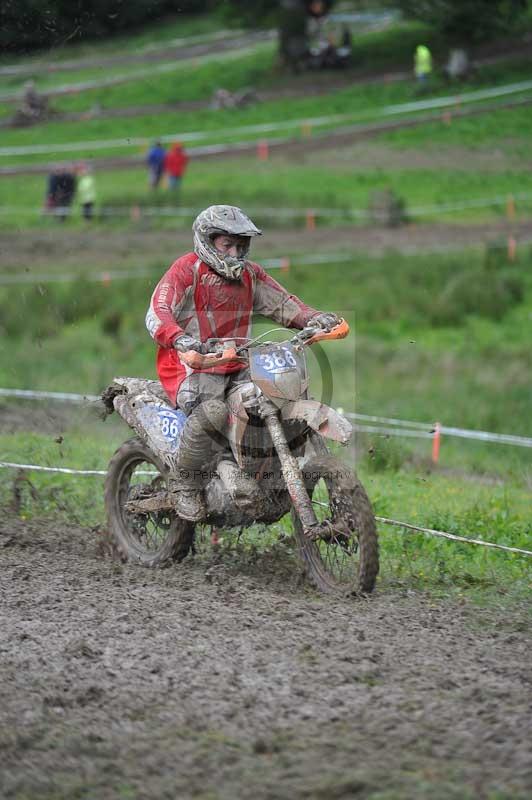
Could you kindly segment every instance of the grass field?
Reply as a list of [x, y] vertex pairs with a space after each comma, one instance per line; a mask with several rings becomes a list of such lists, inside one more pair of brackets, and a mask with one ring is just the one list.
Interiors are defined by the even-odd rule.
[[[499, 198], [498, 204], [488, 207], [471, 207], [454, 213], [433, 211], [431, 219], [467, 221], [504, 218], [508, 194], [516, 195], [518, 214], [529, 214], [532, 206], [532, 174], [522, 167], [530, 153], [530, 139], [527, 135], [530, 118], [528, 110], [524, 108], [496, 112], [485, 118], [455, 121], [450, 127], [440, 123], [375, 139], [372, 144], [330, 149], [324, 141], [323, 149], [295, 159], [273, 154], [268, 162], [259, 162], [252, 156], [205, 162], [193, 160], [186, 175], [179, 203], [190, 208], [199, 208], [227, 194], [229, 171], [233, 202], [248, 207], [332, 208], [343, 211], [347, 220], [353, 210], [366, 211], [372, 191], [389, 188], [405, 200], [407, 210], [422, 207]], [[53, 226], [56, 221], [40, 217], [45, 187], [44, 176], [16, 176], [0, 179], [0, 226]], [[98, 193], [97, 212], [113, 207], [176, 205], [171, 193], [163, 191], [156, 196], [147, 192], [146, 172], [142, 167], [125, 170], [100, 171], [96, 175]], [[166, 227], [180, 224], [174, 218], [151, 221]], [[321, 215], [320, 224], [334, 224], [337, 218]], [[271, 220], [274, 225], [292, 225], [292, 219]], [[69, 225], [81, 225], [80, 217], [75, 214]], [[475, 145], [475, 124], [478, 132]]]
[[[353, 250], [350, 261], [318, 267], [301, 263], [280, 276], [285, 285], [317, 308], [333, 309], [348, 319], [354, 332], [348, 340], [325, 347], [322, 362], [312, 359], [315, 395], [322, 393], [328, 367], [332, 374], [332, 403], [346, 410], [527, 436], [532, 416], [530, 326], [532, 315], [532, 252], [520, 245], [517, 261], [510, 263], [503, 245], [452, 254], [405, 256], [392, 251], [374, 259]], [[412, 207], [500, 195], [500, 204], [490, 209], [474, 208], [432, 218], [467, 223], [477, 220], [504, 220], [507, 195], [532, 192], [532, 174], [526, 165], [531, 153], [531, 115], [526, 107], [399, 131], [340, 148], [325, 144], [322, 149], [293, 157], [274, 154], [265, 164], [252, 157], [209, 162], [192, 160], [179, 202], [191, 210], [228, 200], [245, 208], [326, 207], [346, 212], [366, 208], [374, 189], [391, 188]], [[129, 282], [114, 280], [109, 286], [84, 280], [82, 274], [96, 267], [82, 247], [59, 258], [50, 244], [50, 256], [38, 233], [58, 230], [56, 220], [40, 216], [45, 180], [40, 176], [0, 178], [0, 227], [34, 239], [36, 268], [29, 248], [27, 265], [4, 253], [5, 270], [47, 274], [73, 271], [81, 276], [72, 282], [0, 287], [0, 330], [7, 345], [0, 369], [0, 386], [98, 394], [117, 374], [154, 377], [154, 349], [142, 321], [150, 293], [170, 260], [158, 249], [141, 264], [127, 233], [144, 229], [129, 220], [96, 220], [87, 235], [101, 238], [103, 253], [109, 231], [125, 232], [120, 267], [144, 266], [151, 274]], [[358, 434], [356, 449], [344, 454], [356, 464], [379, 515], [530, 549], [529, 491], [532, 485], [530, 450], [444, 438], [439, 466], [430, 462], [430, 441]], [[407, 82], [346, 88], [327, 95], [267, 101], [237, 113], [206, 110], [131, 118], [50, 124], [23, 131], [3, 131], [2, 144], [52, 143], [202, 130], [218, 140], [222, 128], [351, 111], [370, 117], [386, 105], [412, 99], [413, 87]], [[520, 557], [418, 537], [382, 527], [383, 586], [397, 584], [503, 604], [530, 591], [528, 563]], [[130, 432], [115, 419], [100, 424], [85, 408], [68, 411], [2, 401], [0, 414], [16, 421], [14, 434], [2, 425], [0, 447], [4, 461], [104, 469], [113, 450]], [[97, 101], [108, 107], [208, 99], [217, 85], [221, 61], [197, 67], [176, 64], [176, 74], [170, 74], [54, 101], [63, 110], [84, 110]], [[101, 525], [103, 518], [101, 478], [54, 477], [30, 471], [20, 482], [22, 516], [57, 515], [88, 525]], [[409, 64], [414, 41], [431, 33], [416, 26], [398, 26], [389, 32], [364, 35], [357, 44], [358, 71]], [[112, 206], [172, 205], [175, 201], [164, 189], [156, 198], [147, 192], [145, 169], [97, 171], [98, 213]], [[274, 70], [273, 44], [260, 45], [254, 53], [223, 62], [224, 85], [232, 90], [249, 84], [270, 89], [281, 79]], [[530, 65], [517, 63], [484, 68], [465, 89], [531, 78]], [[189, 217], [145, 221], [150, 231], [191, 225]], [[7, 508], [14, 502], [14, 472], [8, 471], [1, 485], [0, 498]], [[78, 212], [60, 229], [65, 241], [83, 225]], [[53, 74], [48, 85], [88, 77], [82, 71]], [[120, 42], [116, 50], [125, 52], [148, 43], [149, 35]], [[293, 226], [293, 220], [260, 218], [275, 238], [275, 226]], [[109, 52], [107, 43], [100, 51], [92, 44], [76, 49], [80, 56]], [[519, 218], [529, 215], [532, 199], [517, 200]], [[152, 40], [162, 42], [179, 35], [170, 25]], [[115, 265], [99, 253], [97, 269], [112, 269]], [[323, 215], [319, 225], [334, 227], [339, 218]], [[208, 34], [210, 29], [190, 25], [187, 34]], [[434, 84], [435, 95], [450, 91], [441, 83]], [[307, 250], [303, 237], [294, 254]], [[428, 38], [438, 56], [441, 44]]]
[[[495, 111], [445, 124], [438, 112], [434, 123], [374, 137], [381, 152], [359, 145], [340, 148], [327, 146], [294, 159], [275, 154], [264, 165], [253, 158], [233, 158], [228, 162], [191, 162], [180, 201], [183, 205], [198, 209], [227, 190], [229, 164], [234, 202], [249, 206], [332, 207], [350, 215], [352, 210], [366, 210], [372, 190], [391, 187], [410, 207], [478, 200], [487, 197], [504, 198], [492, 208], [474, 207], [450, 214], [434, 212], [430, 219], [487, 220], [502, 218], [507, 194], [532, 194], [531, 177], [522, 165], [530, 155], [531, 117], [527, 107]], [[126, 144], [132, 138], [145, 137], [146, 143], [155, 136], [200, 132], [198, 143], [263, 139], [265, 133], [245, 131], [246, 127], [276, 121], [296, 125], [279, 133], [304, 136], [299, 120], [338, 114], [350, 114], [361, 121], [378, 118], [383, 108], [414, 99], [414, 87], [407, 81], [398, 83], [356, 84], [317, 97], [307, 92], [289, 99], [271, 99], [237, 111], [214, 111], [210, 109], [149, 114], [131, 118], [87, 119], [81, 122], [53, 122], [27, 129], [3, 130], [2, 146], [27, 146], [118, 139]], [[104, 93], [92, 92], [55, 98], [53, 102], [61, 110], [89, 110], [95, 102], [110, 109], [138, 104], [201, 100], [207, 105], [222, 72], [224, 85], [231, 90], [251, 85], [262, 88], [282, 87], [285, 77], [275, 69], [275, 43], [258, 44], [253, 54], [230, 53], [225, 61], [175, 65], [176, 72], [108, 88]], [[39, 212], [44, 192], [43, 177], [23, 176], [0, 179], [0, 226], [37, 227], [54, 225], [54, 220], [42, 219]], [[393, 57], [396, 65], [405, 62], [418, 35], [430, 36], [430, 31], [409, 23], [376, 33], [363, 33], [357, 38], [355, 62], [361, 69], [373, 57], [376, 69]], [[157, 200], [146, 192], [146, 173], [141, 169], [98, 172], [98, 208], [174, 202], [170, 195], [162, 193]], [[527, 79], [532, 76], [528, 61], [504, 62], [480, 69], [467, 84], [459, 87], [460, 92]], [[5, 165], [62, 158], [77, 160], [110, 154], [143, 156], [148, 144], [116, 149], [81, 150], [63, 154], [0, 157], [0, 165]], [[46, 78], [52, 82], [79, 79], [88, 75], [56, 72]], [[430, 96], [447, 94], [454, 89], [436, 77]], [[290, 77], [294, 89], [308, 87], [308, 76]], [[532, 206], [531, 198], [519, 199], [518, 212], [528, 214]], [[336, 217], [323, 217], [319, 223], [334, 224]], [[167, 227], [175, 222], [163, 220], [158, 224]], [[94, 44], [93, 55], [98, 57], [99, 49]], [[441, 157], [447, 158], [442, 170]]]
[[[89, 111], [95, 103], [104, 108], [147, 106], [154, 103], [169, 103], [168, 111], [123, 118], [100, 119], [97, 114], [82, 121], [51, 121], [42, 126], [4, 131], [2, 137], [3, 146], [61, 145], [66, 142], [102, 140], [189, 134], [194, 132], [211, 133], [201, 141], [236, 141], [254, 138], [245, 127], [264, 123], [296, 121], [336, 114], [348, 115], [345, 123], [368, 122], [379, 118], [384, 108], [420, 99], [409, 81], [378, 84], [354, 84], [326, 95], [313, 96], [309, 84], [302, 84], [303, 96], [265, 100], [237, 110], [214, 110], [209, 108], [209, 102], [220, 81], [220, 71], [224, 76], [224, 87], [232, 90], [260, 84], [256, 77], [261, 64], [266, 75], [273, 76], [273, 45], [261, 45], [260, 53], [241, 56], [231, 53], [231, 60], [223, 63], [210, 62], [199, 68], [181, 66], [178, 83], [174, 74], [161, 75], [133, 83], [102, 89], [100, 98], [97, 92], [90, 92], [90, 103], [84, 93], [53, 99], [53, 105], [59, 110]], [[528, 61], [515, 64], [485, 68], [465, 85], [454, 87], [435, 80], [430, 93], [431, 98], [531, 79], [532, 75]], [[171, 111], [171, 103], [204, 99], [205, 109]], [[2, 156], [2, 163], [21, 163], [18, 156]], [[98, 152], [103, 155], [114, 152], [110, 146]], [[29, 161], [35, 158], [27, 156], [25, 160]]]

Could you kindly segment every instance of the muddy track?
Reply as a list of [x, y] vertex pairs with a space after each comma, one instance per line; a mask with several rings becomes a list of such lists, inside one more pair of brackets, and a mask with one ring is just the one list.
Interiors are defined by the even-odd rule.
[[53, 62], [42, 60], [20, 65], [7, 65], [0, 68], [0, 75], [9, 75], [32, 76], [60, 72], [75, 71], [85, 69], [109, 67], [124, 65], [153, 63], [164, 60], [171, 59], [178, 61], [193, 58], [199, 58], [207, 54], [241, 49], [273, 39], [275, 35], [275, 31], [249, 31], [229, 34], [202, 42], [195, 42], [191, 44], [184, 44], [184, 38], [178, 44], [149, 48], [141, 48], [139, 52], [127, 53], [111, 56], [100, 55], [96, 57], [91, 57]]
[[2, 638], [0, 642], [0, 795], [4, 798], [190, 798], [409, 798], [526, 798], [532, 789], [529, 639], [523, 610], [509, 617], [464, 606], [442, 605], [404, 587], [383, 583], [371, 600], [326, 601], [302, 585], [290, 563], [272, 554], [254, 559], [240, 554], [219, 563], [211, 555], [165, 570], [149, 571], [123, 565], [102, 550], [95, 532], [45, 520], [29, 522], [4, 517], [0, 523]]
[[[70, 231], [51, 226], [46, 230], [27, 230], [22, 237], [19, 232], [1, 232], [0, 237], [0, 271], [8, 273], [23, 271], [25, 275], [35, 277], [42, 276], [43, 280], [61, 264], [60, 273], [77, 275], [88, 267], [106, 269], [140, 268], [151, 263], [170, 264], [179, 252], [189, 251], [191, 244], [191, 235], [188, 225], [184, 230], [161, 230], [146, 228], [116, 230], [100, 227], [97, 233], [78, 230]], [[474, 224], [436, 223], [411, 224], [398, 228], [350, 225], [334, 227], [321, 227], [319, 222], [314, 231], [305, 230], [302, 222], [300, 227], [291, 229], [277, 228], [272, 221], [264, 221], [264, 242], [258, 242], [253, 251], [253, 258], [259, 262], [267, 258], [284, 256], [291, 254], [365, 252], [380, 256], [391, 251], [401, 253], [413, 253], [420, 251], [459, 249], [495, 242], [505, 242], [510, 229], [518, 243], [528, 241], [532, 236], [532, 220], [523, 220], [510, 226], [507, 221]], [[307, 269], [322, 269], [318, 264]], [[80, 269], [80, 253], [84, 254]]]

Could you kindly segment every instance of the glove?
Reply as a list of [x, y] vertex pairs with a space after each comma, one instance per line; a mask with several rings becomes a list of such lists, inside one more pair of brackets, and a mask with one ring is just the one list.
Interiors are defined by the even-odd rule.
[[307, 324], [309, 326], [320, 327], [327, 331], [329, 331], [340, 323], [340, 318], [335, 314], [331, 312], [320, 312], [309, 320]]
[[180, 352], [184, 352], [192, 350], [204, 354], [204, 345], [199, 341], [193, 337], [187, 334], [182, 334], [174, 338], [173, 347]]

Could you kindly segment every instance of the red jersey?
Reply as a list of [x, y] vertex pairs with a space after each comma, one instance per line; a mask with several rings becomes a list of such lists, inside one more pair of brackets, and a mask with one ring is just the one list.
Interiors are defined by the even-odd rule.
[[164, 166], [165, 171], [170, 175], [174, 177], [181, 177], [185, 171], [188, 161], [188, 157], [181, 147], [174, 145], [168, 152], [165, 157]]
[[[210, 338], [229, 338], [250, 337], [253, 312], [261, 314], [288, 328], [302, 329], [317, 311], [289, 293], [257, 264], [247, 261], [239, 281], [230, 281], [222, 277], [193, 253], [189, 253], [176, 260], [155, 288], [146, 317], [146, 327], [159, 346], [157, 354], [157, 371], [161, 382], [173, 405], [182, 380], [194, 370], [181, 362], [178, 352], [172, 347], [177, 336], [185, 332], [202, 342]], [[244, 368], [240, 362], [210, 368], [206, 371], [219, 374], [236, 372]]]

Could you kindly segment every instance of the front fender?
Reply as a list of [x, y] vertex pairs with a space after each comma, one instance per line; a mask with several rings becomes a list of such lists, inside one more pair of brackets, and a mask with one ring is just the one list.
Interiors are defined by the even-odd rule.
[[353, 431], [352, 425], [341, 415], [333, 409], [318, 401], [301, 399], [283, 406], [281, 412], [282, 420], [289, 420], [293, 419], [305, 421], [311, 428], [324, 437], [346, 444], [350, 438]]

